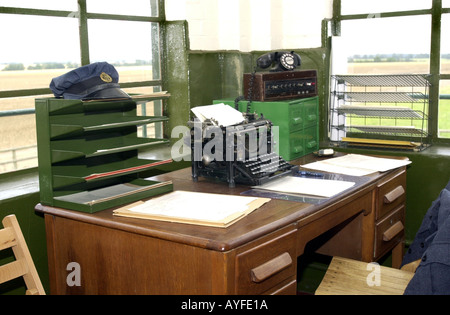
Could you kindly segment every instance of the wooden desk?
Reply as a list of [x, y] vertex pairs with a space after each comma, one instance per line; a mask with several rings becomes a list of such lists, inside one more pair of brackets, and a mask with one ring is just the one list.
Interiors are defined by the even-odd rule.
[[[399, 267], [403, 254], [406, 178], [406, 169], [402, 168], [382, 174], [368, 177], [365, 183], [357, 185], [346, 193], [318, 205], [281, 200], [273, 200], [227, 229], [118, 217], [112, 215], [113, 209], [91, 214], [38, 205], [36, 210], [45, 214], [51, 294], [295, 294], [297, 285], [297, 257], [302, 255], [308, 242], [319, 239], [318, 252], [368, 261], [376, 260], [393, 250], [393, 266]], [[182, 190], [229, 194], [239, 194], [249, 188], [241, 186], [230, 188], [225, 184], [201, 178], [197, 183], [192, 182], [190, 168], [158, 176], [158, 180], [173, 180], [175, 190]], [[71, 270], [66, 267], [73, 261], [80, 265], [81, 286], [68, 286], [66, 280]]]

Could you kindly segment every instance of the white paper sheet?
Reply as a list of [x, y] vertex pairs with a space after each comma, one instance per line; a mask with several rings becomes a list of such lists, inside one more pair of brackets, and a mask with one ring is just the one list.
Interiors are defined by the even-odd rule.
[[286, 176], [263, 185], [252, 187], [254, 188], [279, 192], [322, 197], [331, 197], [338, 194], [347, 189], [352, 187], [356, 184], [352, 182], [334, 180], [307, 178], [290, 176]]
[[301, 167], [314, 170], [356, 176], [363, 176], [379, 172], [386, 172], [386, 171], [408, 165], [412, 162], [408, 160], [404, 160], [385, 158], [381, 158], [355, 154], [349, 154], [344, 156], [325, 160], [304, 165]]

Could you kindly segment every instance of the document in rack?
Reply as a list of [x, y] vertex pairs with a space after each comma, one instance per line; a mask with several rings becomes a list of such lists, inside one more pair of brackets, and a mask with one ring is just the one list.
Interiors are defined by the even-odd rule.
[[304, 168], [320, 171], [356, 176], [363, 176], [379, 172], [386, 172], [386, 171], [408, 165], [412, 162], [408, 160], [404, 160], [385, 158], [381, 158], [355, 154], [349, 154], [344, 156], [325, 160], [303, 165]]

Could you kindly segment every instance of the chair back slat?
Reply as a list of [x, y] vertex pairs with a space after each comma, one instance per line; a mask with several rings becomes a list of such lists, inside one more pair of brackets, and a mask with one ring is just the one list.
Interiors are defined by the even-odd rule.
[[9, 215], [2, 220], [3, 228], [0, 232], [0, 250], [11, 248], [14, 254], [16, 260], [7, 264], [0, 266], [0, 284], [12, 280], [16, 278], [23, 277], [27, 288], [27, 294], [34, 294], [45, 295], [45, 291], [43, 287], [38, 274], [19, 224], [15, 215]]
[[24, 276], [28, 271], [27, 265], [25, 261], [23, 260], [17, 260], [12, 262], [5, 265], [0, 266], [0, 283], [2, 283]]
[[5, 228], [1, 230], [0, 231], [0, 251], [11, 247], [16, 245], [16, 241], [14, 233], [12, 229], [13, 228]]

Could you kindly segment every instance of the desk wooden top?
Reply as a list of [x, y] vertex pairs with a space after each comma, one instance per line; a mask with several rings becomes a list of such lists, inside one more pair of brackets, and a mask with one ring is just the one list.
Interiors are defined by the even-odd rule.
[[[35, 208], [38, 212], [92, 224], [139, 234], [217, 251], [228, 251], [291, 224], [296, 224], [300, 227], [318, 219], [350, 202], [374, 189], [377, 183], [385, 177], [389, 176], [393, 171], [384, 173], [367, 176], [362, 183], [357, 183], [354, 187], [335, 197], [330, 198], [319, 204], [314, 204], [274, 199], [240, 220], [228, 228], [221, 228], [130, 218], [114, 216], [112, 213], [115, 208], [106, 210], [92, 214], [62, 209], [38, 204]], [[154, 177], [157, 181], [173, 181], [174, 190], [179, 190], [237, 195], [249, 189], [249, 187], [238, 185], [234, 188], [229, 188], [227, 183], [215, 181], [211, 179], [201, 178], [195, 183], [191, 178], [191, 167]], [[293, 162], [293, 164], [304, 164], [308, 158], [304, 158]]]

